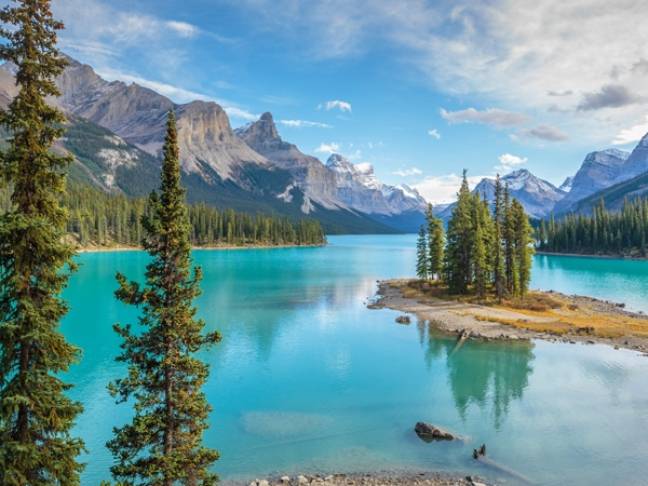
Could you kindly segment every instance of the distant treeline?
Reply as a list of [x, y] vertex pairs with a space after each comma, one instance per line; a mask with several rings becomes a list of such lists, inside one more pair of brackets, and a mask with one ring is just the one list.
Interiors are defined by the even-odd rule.
[[552, 217], [549, 221], [542, 220], [537, 230], [537, 246], [540, 251], [567, 253], [637, 256], [648, 256], [648, 199], [638, 199], [631, 202], [626, 200], [621, 211], [614, 212], [605, 209], [603, 201], [594, 207], [591, 216], [571, 214], [557, 221]]
[[[262, 215], [252, 215], [235, 211], [230, 209], [222, 210], [203, 204], [193, 204], [188, 206], [189, 216], [192, 227], [191, 241], [195, 246], [240, 245], [313, 245], [325, 243], [325, 236], [319, 222], [311, 219], [291, 220], [285, 217]], [[141, 220], [147, 209], [147, 198], [130, 198], [123, 195], [112, 195], [85, 185], [69, 183], [63, 203], [68, 210], [68, 232], [74, 236], [82, 247], [119, 245], [136, 246], [140, 245], [144, 231]], [[9, 207], [9, 189], [3, 188], [0, 193], [0, 202], [3, 212]]]

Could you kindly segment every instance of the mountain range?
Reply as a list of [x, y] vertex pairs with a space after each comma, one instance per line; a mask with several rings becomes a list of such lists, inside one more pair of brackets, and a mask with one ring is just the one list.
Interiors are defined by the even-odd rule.
[[[621, 208], [625, 199], [630, 200], [640, 197], [648, 197], [648, 133], [639, 142], [632, 152], [628, 152], [616, 149], [608, 149], [592, 152], [587, 155], [575, 175], [569, 177], [558, 187], [545, 180], [538, 178], [525, 169], [516, 170], [502, 177], [502, 183], [508, 186], [512, 197], [518, 199], [532, 218], [541, 219], [553, 214], [558, 217], [571, 213], [590, 214], [593, 206], [603, 200], [608, 209], [617, 210]], [[495, 182], [494, 178], [484, 178], [472, 190], [492, 203], [494, 198]], [[435, 206], [435, 213], [446, 222], [450, 217], [455, 204]]]
[[[264, 113], [258, 120], [233, 130], [227, 114], [216, 102], [199, 101], [179, 105], [151, 89], [136, 84], [105, 80], [89, 66], [68, 58], [69, 65], [56, 81], [62, 96], [50, 101], [66, 113], [68, 121], [66, 135], [57, 143], [58, 149], [68, 151], [74, 158], [70, 176], [72, 180], [92, 185], [105, 191], [133, 196], [145, 195], [157, 186], [167, 113], [171, 110], [176, 112], [183, 178], [189, 201], [250, 212], [279, 213], [293, 218], [310, 217], [320, 220], [326, 232], [367, 233], [413, 232], [423, 221], [427, 203], [415, 189], [406, 185], [387, 185], [378, 180], [370, 163], [355, 164], [340, 154], [331, 154], [325, 163], [301, 151], [296, 145], [282, 139], [271, 113]], [[619, 209], [624, 199], [648, 195], [648, 138], [646, 134], [631, 153], [615, 149], [609, 149], [588, 153], [576, 174], [557, 187], [522, 168], [502, 177], [503, 182], [534, 219], [575, 212], [587, 213], [602, 198], [610, 209]], [[16, 94], [14, 65], [7, 63], [0, 67], [0, 108], [6, 107]], [[494, 192], [494, 179], [485, 177], [473, 190], [492, 202]], [[446, 221], [450, 217], [454, 204], [435, 206], [435, 212]]]
[[[157, 185], [167, 113], [172, 109], [176, 112], [183, 178], [189, 201], [253, 212], [279, 213], [297, 218], [307, 216], [320, 220], [327, 232], [397, 232], [414, 230], [423, 219], [426, 202], [414, 189], [390, 186], [378, 182], [369, 164], [353, 164], [339, 155], [333, 154], [327, 164], [301, 152], [295, 145], [281, 139], [271, 113], [264, 113], [259, 120], [241, 129], [233, 130], [226, 112], [216, 102], [198, 101], [178, 105], [151, 89], [136, 84], [105, 80], [89, 66], [68, 58], [69, 65], [56, 81], [62, 95], [52, 101], [66, 113], [68, 120], [67, 133], [58, 145], [75, 156], [70, 178], [97, 186], [104, 190], [134, 196], [146, 194]], [[16, 93], [13, 65], [5, 64], [0, 67], [0, 107], [6, 107]]]

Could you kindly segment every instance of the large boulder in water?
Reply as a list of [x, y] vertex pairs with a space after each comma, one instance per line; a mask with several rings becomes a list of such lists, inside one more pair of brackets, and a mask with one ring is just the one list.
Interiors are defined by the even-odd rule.
[[414, 429], [417, 435], [423, 440], [427, 442], [438, 440], [454, 440], [457, 438], [449, 432], [439, 428], [431, 424], [423, 422], [417, 422]]

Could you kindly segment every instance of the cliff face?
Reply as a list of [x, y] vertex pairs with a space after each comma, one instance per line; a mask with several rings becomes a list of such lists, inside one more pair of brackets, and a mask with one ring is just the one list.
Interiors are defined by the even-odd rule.
[[249, 146], [264, 157], [272, 164], [289, 171], [293, 175], [295, 185], [303, 190], [305, 196], [308, 200], [304, 206], [304, 211], [309, 212], [310, 201], [317, 203], [329, 209], [344, 207], [343, 203], [338, 199], [335, 174], [326, 168], [317, 158], [304, 154], [293, 144], [283, 141], [279, 134], [271, 114], [265, 112], [259, 120], [244, 127], [236, 130], [236, 134]]
[[613, 184], [624, 177], [624, 168], [629, 155], [627, 152], [614, 149], [597, 151], [587, 154], [581, 166], [572, 179], [570, 191], [555, 207], [556, 212], [562, 212], [570, 210], [571, 206], [578, 201], [587, 197], [592, 194]]
[[[326, 165], [314, 157], [305, 154], [295, 145], [281, 139], [271, 113], [266, 113], [256, 122], [234, 132], [224, 109], [215, 102], [197, 101], [179, 105], [155, 91], [137, 84], [105, 80], [90, 67], [69, 58], [69, 65], [56, 81], [62, 96], [49, 101], [65, 111], [70, 121], [69, 137], [59, 143], [77, 157], [76, 173], [80, 179], [109, 191], [120, 191], [132, 195], [140, 195], [155, 187], [166, 127], [167, 114], [171, 109], [176, 111], [181, 164], [189, 201], [201, 201], [251, 212], [278, 212], [295, 216], [309, 214], [325, 222], [327, 227], [346, 232], [366, 231], [383, 232], [390, 229], [372, 215], [398, 216], [405, 210], [408, 218], [425, 207], [425, 203], [415, 191], [384, 185], [377, 180], [371, 166], [341, 163], [353, 173], [340, 172], [336, 164]], [[17, 93], [12, 65], [0, 65], [0, 105], [6, 106]]]

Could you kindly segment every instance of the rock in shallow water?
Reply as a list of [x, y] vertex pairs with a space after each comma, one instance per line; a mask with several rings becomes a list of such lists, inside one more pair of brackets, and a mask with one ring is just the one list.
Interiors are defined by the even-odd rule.
[[449, 432], [439, 428], [431, 424], [423, 422], [417, 422], [414, 429], [418, 436], [424, 441], [429, 442], [435, 440], [454, 440], [457, 438]]

